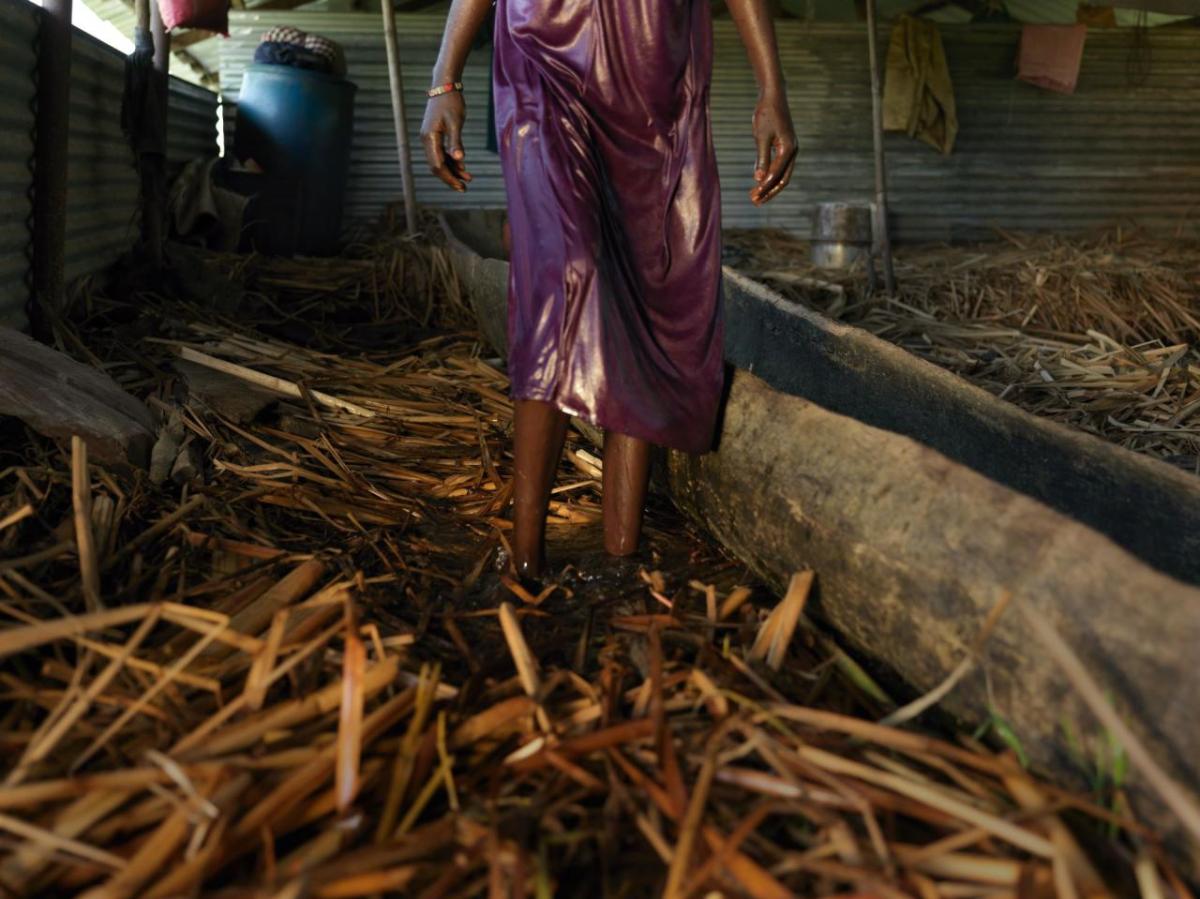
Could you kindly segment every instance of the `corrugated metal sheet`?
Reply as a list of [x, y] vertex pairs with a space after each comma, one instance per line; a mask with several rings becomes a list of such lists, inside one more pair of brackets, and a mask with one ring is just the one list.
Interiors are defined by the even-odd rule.
[[32, 106], [34, 93], [33, 73], [36, 60], [33, 37], [36, 27], [37, 9], [24, 0], [0, 2], [0, 209], [4, 213], [0, 218], [0, 325], [23, 326], [25, 321], [24, 306], [29, 293], [27, 284], [31, 177], [30, 160], [32, 155], [34, 118]]
[[[1077, 94], [1061, 97], [1015, 81], [1012, 76], [1019, 30], [1013, 26], [944, 26], [942, 32], [957, 96], [960, 130], [955, 153], [945, 159], [924, 145], [897, 134], [886, 138], [895, 235], [900, 240], [969, 239], [988, 235], [992, 228], [1076, 230], [1125, 219], [1160, 228], [1175, 228], [1200, 205], [1200, 69], [1196, 64], [1200, 35], [1195, 29], [1157, 29], [1139, 34], [1148, 55], [1139, 57], [1133, 31], [1093, 31], [1088, 38]], [[716, 68], [712, 90], [713, 128], [721, 171], [724, 221], [727, 226], [776, 226], [807, 234], [814, 205], [823, 200], [869, 198], [872, 191], [870, 112], [865, 31], [859, 26], [778, 21], [777, 31], [801, 148], [792, 188], [760, 210], [747, 201], [754, 154], [749, 123], [757, 92], [733, 23], [716, 21]], [[260, 33], [270, 25], [288, 23], [335, 38], [345, 45], [352, 79], [359, 85], [349, 207], [352, 218], [373, 216], [400, 195], [380, 18], [364, 13], [233, 13], [230, 39], [221, 44], [221, 86], [227, 99], [234, 99]], [[419, 202], [446, 207], [503, 205], [498, 158], [485, 150], [489, 50], [473, 51], [465, 77], [469, 112], [466, 140], [475, 180], [465, 196], [449, 192], [419, 166], [415, 176]], [[406, 14], [398, 18], [411, 135], [416, 136], [424, 105], [424, 92], [445, 21], [442, 15]]]
[[167, 154], [169, 163], [181, 164], [199, 156], [217, 155], [217, 128], [219, 101], [215, 92], [197, 86], [180, 80], [172, 79], [168, 96], [168, 119]]
[[[73, 39], [69, 141], [66, 276], [69, 280], [111, 264], [133, 241], [137, 235], [138, 185], [131, 154], [120, 128], [119, 114], [123, 79], [123, 58], [118, 52], [76, 30]], [[28, 296], [29, 230], [36, 28], [41, 11], [24, 0], [0, 0], [0, 200], [4, 214], [0, 221], [0, 322], [24, 325], [24, 305]], [[217, 95], [172, 78], [169, 95], [169, 161], [182, 162], [195, 156], [216, 153]]]
[[[71, 84], [66, 276], [68, 280], [98, 270], [113, 261], [135, 241], [138, 230], [138, 180], [130, 150], [120, 127], [120, 109], [123, 80], [123, 57], [111, 48], [76, 32]], [[169, 94], [168, 131], [168, 162], [182, 162], [199, 155], [216, 154], [216, 94], [172, 78]]]
[[[1200, 34], [1192, 29], [1160, 29], [1143, 34], [1150, 54], [1145, 80], [1138, 83], [1133, 33], [1126, 31], [1093, 31], [1088, 37], [1077, 93], [1071, 96], [1049, 93], [1012, 79], [1019, 28], [968, 26], [942, 29], [961, 127], [953, 154], [947, 158], [900, 134], [886, 138], [894, 231], [899, 240], [971, 239], [988, 235], [993, 227], [1040, 230], [1076, 230], [1134, 218], [1151, 227], [1174, 228], [1200, 204], [1200, 123], [1193, 111], [1200, 100]], [[757, 210], [744, 199], [754, 155], [747, 125], [756, 94], [731, 25], [718, 24], [718, 70], [713, 89], [714, 130], [721, 167], [726, 225], [777, 225], [807, 234], [813, 205], [822, 200], [868, 198], [872, 186], [869, 84], [865, 32], [860, 28], [833, 26], [788, 26], [779, 28], [781, 49], [800, 146], [793, 187], [772, 204]]]
[[137, 235], [138, 184], [130, 149], [120, 127], [120, 106], [124, 72], [120, 56], [110, 48], [76, 33], [73, 40], [69, 124], [68, 189], [65, 275], [68, 281], [99, 269], [129, 247]]

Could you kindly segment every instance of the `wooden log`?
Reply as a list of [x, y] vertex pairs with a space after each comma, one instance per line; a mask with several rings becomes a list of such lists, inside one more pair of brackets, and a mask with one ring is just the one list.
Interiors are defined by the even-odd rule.
[[507, 323], [506, 304], [509, 268], [495, 215], [487, 211], [473, 210], [455, 214], [452, 220], [446, 217], [441, 220], [452, 251], [452, 259], [460, 280], [466, 287], [467, 298], [475, 314], [478, 325], [487, 343], [503, 356], [507, 355]]
[[81, 363], [10, 328], [0, 327], [0, 415], [16, 416], [42, 435], [66, 439], [76, 434], [85, 440], [94, 460], [108, 464], [131, 463], [143, 467], [147, 464], [155, 430], [154, 418], [144, 404], [128, 394], [105, 373]]
[[770, 386], [878, 428], [908, 436], [959, 463], [1094, 528], [1143, 561], [1181, 580], [1200, 585], [1200, 479], [1157, 460], [1031, 413], [997, 398], [954, 374], [858, 328], [838, 323], [788, 301], [768, 288], [727, 268], [724, 274], [726, 321], [725, 358], [737, 369], [753, 372]]
[[[957, 666], [997, 599], [1007, 591], [1038, 608], [1075, 650], [1137, 736], [1157, 752], [1157, 761], [1196, 797], [1200, 768], [1192, 748], [1200, 744], [1200, 716], [1194, 714], [1200, 671], [1192, 661], [1200, 641], [1200, 590], [1151, 569], [1102, 535], [907, 438], [872, 427], [779, 392], [747, 372], [735, 373], [717, 451], [700, 457], [670, 452], [668, 468], [672, 498], [735, 554], [781, 590], [798, 566], [811, 566], [819, 577], [808, 608], [835, 628], [855, 649], [895, 672], [915, 691], [931, 690]], [[970, 721], [986, 721], [994, 710], [1005, 717], [1034, 765], [1070, 782], [1091, 759], [1074, 759], [1064, 728], [1068, 727], [1088, 745], [1106, 745], [1107, 737], [1019, 615], [1005, 615], [982, 650], [980, 670], [965, 677], [942, 702], [943, 709]], [[1129, 785], [1136, 808], [1159, 826], [1173, 831], [1174, 823], [1136, 770]]]

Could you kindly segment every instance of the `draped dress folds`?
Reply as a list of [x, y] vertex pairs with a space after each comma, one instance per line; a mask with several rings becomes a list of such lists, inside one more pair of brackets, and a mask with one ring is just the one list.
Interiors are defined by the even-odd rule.
[[708, 0], [496, 0], [493, 89], [512, 240], [508, 312], [510, 371], [514, 398], [546, 401], [603, 428], [692, 453], [710, 449], [723, 384], [720, 195], [709, 117], [712, 30]]

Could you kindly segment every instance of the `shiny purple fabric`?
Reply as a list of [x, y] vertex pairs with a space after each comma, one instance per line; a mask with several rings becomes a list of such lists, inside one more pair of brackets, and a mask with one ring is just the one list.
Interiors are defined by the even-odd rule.
[[719, 187], [709, 119], [712, 34], [708, 0], [497, 0], [494, 42], [494, 84], [496, 119], [512, 237], [508, 326], [513, 396], [546, 401], [604, 428], [695, 453], [710, 449], [722, 384], [721, 248]]

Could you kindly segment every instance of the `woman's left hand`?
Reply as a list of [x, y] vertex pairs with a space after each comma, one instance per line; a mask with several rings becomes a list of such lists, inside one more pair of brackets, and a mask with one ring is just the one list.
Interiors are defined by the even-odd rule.
[[790, 181], [797, 153], [797, 145], [790, 113], [785, 97], [781, 95], [765, 95], [760, 98], [753, 117], [753, 128], [757, 151], [754, 179], [758, 184], [750, 190], [750, 199], [755, 206], [762, 205], [775, 197]]

